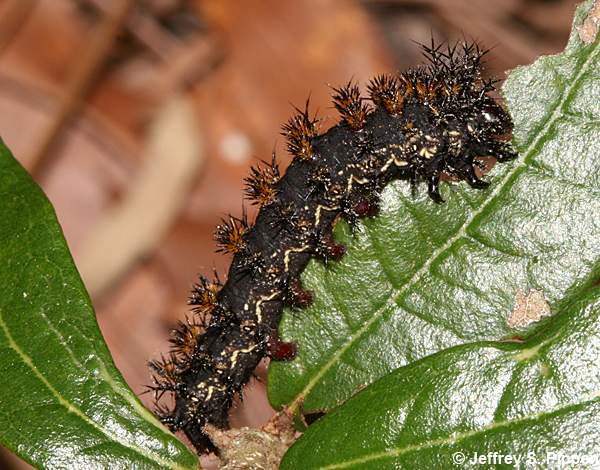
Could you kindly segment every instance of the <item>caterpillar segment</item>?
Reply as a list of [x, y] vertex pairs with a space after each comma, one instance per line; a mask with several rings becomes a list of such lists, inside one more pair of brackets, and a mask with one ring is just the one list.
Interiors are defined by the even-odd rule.
[[333, 104], [342, 118], [339, 124], [319, 134], [318, 119], [310, 115], [308, 102], [281, 128], [293, 160], [282, 176], [275, 158], [252, 170], [246, 181], [246, 196], [261, 208], [252, 226], [244, 218], [230, 217], [217, 228], [216, 237], [220, 250], [233, 256], [226, 282], [200, 280], [189, 297], [195, 317], [180, 323], [171, 337], [172, 351], [166, 358], [149, 363], [156, 381], [152, 387], [162, 404], [169, 394], [174, 405], [157, 404], [157, 415], [174, 431], [183, 431], [199, 452], [215, 449], [202, 428], [208, 423], [221, 428], [228, 427], [228, 413], [234, 398], [249, 380], [260, 360], [266, 357], [289, 360], [295, 356], [296, 344], [279, 341], [277, 331], [284, 306], [300, 308], [310, 305], [314, 295], [302, 286], [300, 275], [311, 258], [318, 257], [329, 263], [345, 255], [345, 247], [335, 242], [332, 231], [337, 218], [344, 217], [351, 222], [377, 214], [379, 193], [390, 180], [403, 179], [415, 186], [423, 181], [432, 200], [441, 204], [440, 177], [445, 174], [481, 190], [488, 185], [476, 175], [477, 157], [492, 156], [502, 163], [518, 156], [506, 139], [512, 128], [510, 116], [490, 95], [496, 82], [482, 78], [484, 51], [475, 44], [459, 44], [444, 47], [433, 44], [423, 47], [426, 64], [395, 75], [378, 75], [367, 84], [369, 104], [352, 81], [333, 91]]

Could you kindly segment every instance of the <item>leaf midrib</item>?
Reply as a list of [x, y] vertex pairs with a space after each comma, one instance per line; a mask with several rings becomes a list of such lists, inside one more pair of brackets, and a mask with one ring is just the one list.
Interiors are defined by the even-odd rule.
[[[103, 378], [98, 380], [98, 376], [94, 373], [94, 378], [99, 384], [103, 381], [108, 384], [111, 390], [120, 396], [133, 408], [138, 412], [140, 418], [161, 431], [167, 438], [172, 436], [167, 432], [161, 422], [151, 413], [127, 390], [116, 382], [109, 373], [107, 365], [99, 355], [94, 355], [99, 369], [99, 375]], [[82, 362], [78, 359], [61, 332], [57, 329], [49, 318], [42, 309], [39, 314], [46, 322], [50, 331], [55, 334], [59, 342], [65, 349], [71, 358], [72, 362], [86, 375], [89, 371]], [[76, 325], [73, 325], [73, 329], [78, 332], [81, 338], [88, 338]]]
[[549, 418], [573, 411], [580, 411], [579, 409], [584, 408], [591, 404], [599, 402], [600, 390], [584, 400], [576, 403], [570, 403], [563, 406], [539, 413], [525, 415], [516, 419], [499, 421], [495, 421], [490, 424], [479, 429], [460, 433], [455, 433], [451, 436], [427, 441], [419, 444], [408, 445], [404, 447], [399, 447], [383, 452], [368, 454], [362, 457], [321, 467], [318, 470], [330, 470], [346, 468], [350, 466], [387, 458], [396, 457], [409, 453], [440, 446], [453, 445], [458, 443], [463, 440], [480, 435], [489, 431], [496, 430], [518, 424], [530, 422], [534, 423], [545, 418]]
[[540, 125], [539, 132], [535, 132], [535, 136], [522, 153], [522, 157], [512, 170], [507, 172], [491, 191], [485, 203], [471, 213], [457, 232], [446, 240], [444, 244], [432, 252], [432, 254], [419, 269], [415, 271], [402, 287], [398, 289], [393, 288], [387, 301], [352, 335], [347, 340], [316, 373], [290, 403], [289, 411], [294, 414], [301, 405], [305, 398], [327, 372], [350, 347], [364, 335], [375, 322], [379, 320], [387, 308], [397, 306], [396, 302], [414, 286], [429, 269], [432, 264], [449, 249], [455, 242], [468, 235], [467, 231], [475, 219], [487, 209], [504, 190], [510, 179], [516, 178], [521, 171], [528, 166], [529, 161], [538, 150], [538, 146], [563, 114], [563, 107], [578, 88], [582, 79], [600, 51], [600, 42], [597, 41], [589, 50], [585, 59], [574, 78], [568, 86], [564, 88], [551, 113], [548, 113], [545, 123]]
[[194, 467], [183, 467], [171, 461], [164, 460], [161, 456], [148, 452], [144, 449], [131, 444], [121, 439], [119, 435], [111, 432], [101, 427], [87, 416], [82, 410], [75, 406], [64, 397], [61, 394], [58, 390], [54, 388], [44, 375], [35, 365], [31, 357], [22, 350], [13, 337], [8, 326], [4, 320], [4, 313], [0, 308], [0, 326], [7, 338], [7, 344], [21, 359], [22, 363], [26, 365], [33, 373], [38, 378], [57, 400], [58, 404], [62, 406], [89, 425], [96, 429], [109, 439], [141, 455], [146, 459], [159, 464], [167, 468], [178, 469], [191, 469]]

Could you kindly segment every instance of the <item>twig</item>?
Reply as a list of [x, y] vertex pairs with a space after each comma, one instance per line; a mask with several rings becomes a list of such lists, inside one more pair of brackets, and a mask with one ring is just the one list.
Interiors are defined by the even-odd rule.
[[55, 116], [41, 138], [38, 146], [28, 160], [30, 164], [30, 170], [34, 175], [41, 173], [48, 162], [46, 157], [59, 136], [65, 125], [77, 111], [94, 82], [98, 71], [105, 62], [118, 34], [121, 30], [127, 18], [130, 9], [136, 0], [119, 0], [112, 12], [106, 15], [94, 33], [89, 43], [85, 45], [79, 55], [78, 63], [74, 68], [68, 80], [65, 92]]
[[33, 9], [34, 4], [34, 0], [11, 0], [6, 2], [0, 10], [0, 55], [16, 35], [21, 26], [22, 26]]
[[[142, 44], [151, 51], [159, 58], [164, 61], [169, 61], [175, 49], [182, 46], [182, 41], [175, 36], [164, 29], [152, 16], [136, 7], [130, 14], [124, 27]], [[101, 12], [108, 13], [108, 8], [103, 0], [86, 0], [84, 1], [96, 8]]]
[[146, 151], [147, 158], [136, 179], [131, 181], [127, 192], [122, 201], [107, 212], [103, 217], [89, 232], [88, 236], [78, 251], [77, 264], [88, 290], [93, 297], [98, 296], [117, 281], [137, 262], [152, 253], [179, 213], [200, 166], [204, 161], [203, 142], [198, 136], [198, 128], [191, 100], [183, 95], [174, 95], [167, 100], [159, 113], [149, 136]]
[[[186, 89], [194, 84], [214, 67], [223, 57], [223, 47], [215, 38], [204, 35], [185, 41], [180, 39], [165, 28], [147, 11], [140, 8], [134, 8], [131, 13], [125, 26], [128, 32], [150, 51], [162, 62], [160, 71], [151, 88], [160, 96], [165, 96], [173, 90]], [[180, 3], [172, 0], [168, 0], [162, 3], [158, 1], [151, 5], [156, 9], [166, 12], [173, 10]], [[81, 0], [103, 12], [108, 8], [101, 0]]]

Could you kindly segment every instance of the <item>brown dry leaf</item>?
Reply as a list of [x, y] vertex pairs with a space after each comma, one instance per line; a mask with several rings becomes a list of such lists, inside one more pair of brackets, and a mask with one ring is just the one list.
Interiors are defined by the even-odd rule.
[[531, 288], [527, 293], [521, 290], [517, 291], [515, 298], [515, 305], [507, 320], [508, 325], [512, 328], [519, 327], [526, 327], [533, 323], [538, 321], [542, 318], [551, 315], [550, 308], [544, 296], [543, 292]]
[[584, 43], [589, 44], [595, 41], [598, 31], [600, 24], [600, 0], [596, 0], [594, 7], [590, 11], [587, 17], [581, 26], [577, 28], [578, 33], [580, 38]]
[[147, 158], [138, 178], [134, 181], [122, 202], [107, 213], [89, 232], [89, 237], [83, 242], [77, 264], [91, 296], [97, 295], [125, 273], [137, 261], [152, 252], [175, 220], [191, 187], [203, 157], [193, 108], [187, 99], [181, 96], [175, 96], [167, 101], [158, 115], [150, 134], [147, 149]]

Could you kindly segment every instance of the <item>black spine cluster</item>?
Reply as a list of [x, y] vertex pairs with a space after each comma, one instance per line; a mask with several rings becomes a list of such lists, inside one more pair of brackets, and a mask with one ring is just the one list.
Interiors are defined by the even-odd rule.
[[174, 407], [157, 406], [159, 417], [174, 431], [182, 430], [201, 453], [213, 447], [202, 427], [208, 423], [224, 429], [228, 424], [228, 413], [235, 395], [241, 392], [261, 358], [290, 359], [295, 355], [295, 344], [278, 341], [277, 330], [284, 305], [304, 307], [310, 304], [313, 295], [302, 287], [299, 276], [312, 256], [334, 261], [344, 254], [346, 248], [333, 240], [332, 229], [339, 214], [351, 220], [375, 214], [379, 192], [391, 179], [402, 178], [414, 184], [425, 180], [432, 200], [442, 202], [438, 184], [443, 173], [465, 181], [475, 188], [484, 188], [488, 185], [476, 175], [477, 157], [491, 156], [502, 162], [517, 157], [510, 144], [504, 140], [512, 126], [509, 115], [488, 94], [495, 84], [481, 77], [483, 52], [475, 43], [443, 48], [433, 45], [423, 47], [428, 64], [399, 74], [377, 76], [368, 85], [370, 105], [360, 95], [358, 87], [351, 83], [334, 91], [333, 101], [342, 118], [340, 123], [322, 134], [318, 134], [318, 120], [309, 115], [308, 105], [283, 126], [293, 160], [282, 177], [275, 159], [253, 170], [247, 181], [246, 193], [261, 208], [253, 226], [234, 216], [217, 228], [216, 237], [221, 251], [230, 252], [233, 256], [226, 283], [201, 279], [189, 301], [194, 307], [194, 318], [181, 323], [173, 332], [171, 353], [167, 358], [152, 362], [158, 399], [167, 391], [174, 397]]

